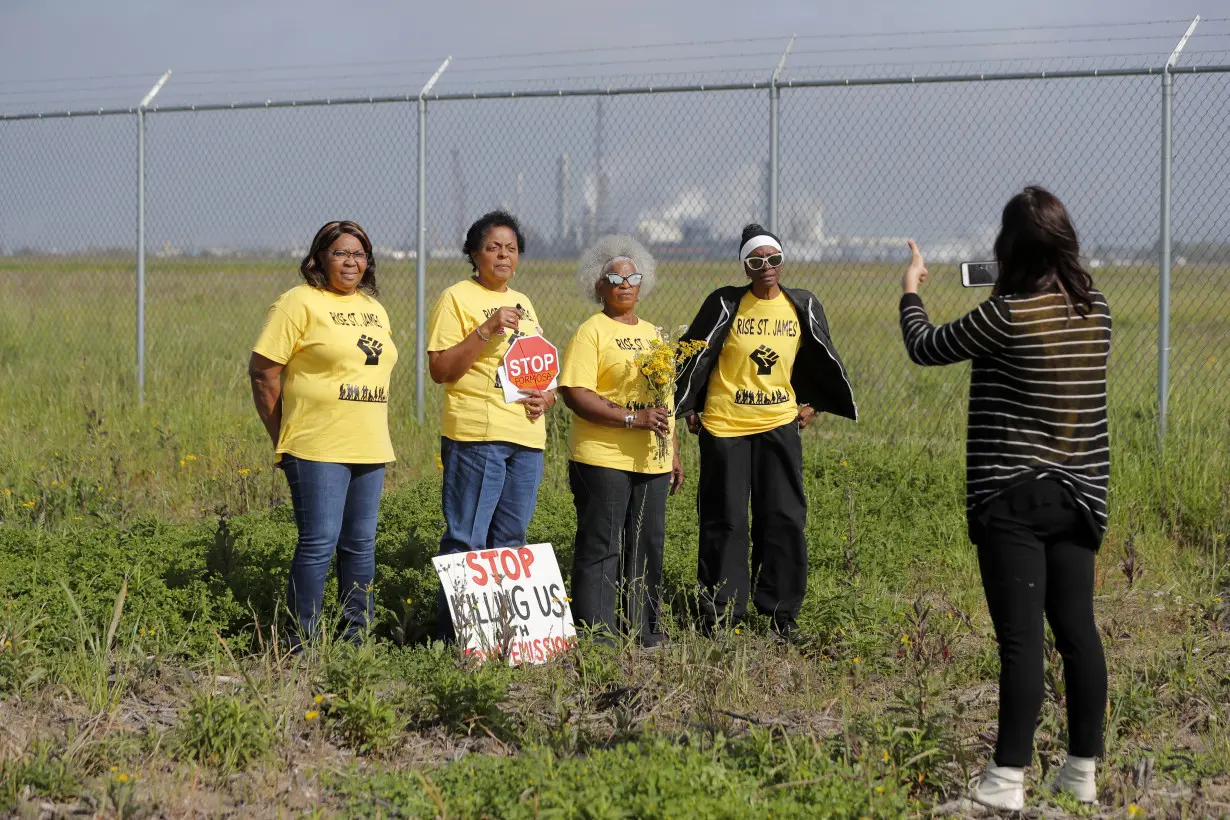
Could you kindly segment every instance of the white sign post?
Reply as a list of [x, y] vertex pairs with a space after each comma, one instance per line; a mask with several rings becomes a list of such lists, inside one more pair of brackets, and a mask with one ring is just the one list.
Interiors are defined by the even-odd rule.
[[433, 564], [444, 588], [457, 640], [465, 646], [466, 652], [482, 660], [505, 659], [510, 665], [543, 663], [575, 646], [576, 634], [563, 580], [551, 544], [525, 546], [473, 551], [432, 558]]

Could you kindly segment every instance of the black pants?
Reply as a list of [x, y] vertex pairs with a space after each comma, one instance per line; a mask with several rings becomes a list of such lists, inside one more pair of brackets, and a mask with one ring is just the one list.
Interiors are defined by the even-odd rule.
[[[799, 426], [793, 422], [763, 433], [736, 437], [716, 437], [702, 429], [699, 436], [700, 468], [697, 499], [699, 524], [698, 580], [702, 588], [702, 617], [711, 627], [723, 619], [738, 620], [745, 615], [751, 579], [755, 578], [754, 604], [759, 612], [773, 617], [778, 626], [793, 624], [805, 595], [807, 575], [806, 504], [802, 473], [802, 447]], [[751, 511], [749, 575], [749, 499]]]
[[1055, 480], [1039, 479], [1012, 488], [972, 513], [969, 533], [977, 546], [982, 580], [999, 645], [1001, 663], [999, 729], [994, 761], [1000, 766], [1025, 767], [1032, 760], [1033, 738], [1043, 698], [1044, 646], [1043, 613], [1050, 624], [1063, 663], [1071, 756], [1096, 757], [1103, 752], [1103, 721], [1107, 691], [1107, 675], [1104, 654], [1093, 611], [1095, 544], [1086, 520], [1069, 490]]
[[577, 518], [571, 585], [573, 615], [578, 624], [638, 639], [647, 646], [661, 642], [660, 602], [665, 532], [665, 508], [671, 474], [642, 474], [569, 461], [569, 477]]

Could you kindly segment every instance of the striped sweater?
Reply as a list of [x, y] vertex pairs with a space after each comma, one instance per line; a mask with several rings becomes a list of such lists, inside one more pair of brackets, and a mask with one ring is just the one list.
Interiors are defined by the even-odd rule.
[[1093, 308], [1085, 318], [1069, 307], [1063, 293], [1051, 292], [1027, 296], [992, 297], [959, 320], [937, 327], [931, 323], [918, 294], [905, 294], [900, 301], [900, 321], [907, 352], [916, 364], [932, 366], [972, 360], [966, 452], [967, 508], [969, 514], [1004, 490], [1031, 479], [1049, 477], [1066, 485], [1083, 509], [1099, 543], [1105, 534], [1110, 461], [1106, 393], [1106, 370], [1111, 338], [1111, 316], [1104, 295], [1093, 291]]

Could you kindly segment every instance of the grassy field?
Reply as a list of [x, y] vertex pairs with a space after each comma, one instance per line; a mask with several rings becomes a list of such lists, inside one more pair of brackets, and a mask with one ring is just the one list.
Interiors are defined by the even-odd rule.
[[[239, 511], [251, 508], [254, 498], [220, 498], [216, 488], [244, 469], [247, 489], [266, 498], [283, 493], [281, 483], [269, 476], [269, 450], [247, 393], [246, 360], [269, 302], [298, 281], [294, 262], [150, 258], [147, 291], [147, 402], [136, 407], [134, 278], [131, 260], [0, 258], [0, 372], [9, 388], [0, 393], [0, 415], [6, 434], [0, 442], [0, 486], [21, 503], [37, 500], [40, 510], [78, 477], [123, 516], [142, 509], [180, 517], [210, 513], [219, 502]], [[848, 366], [861, 414], [859, 424], [828, 419], [822, 433], [839, 437], [878, 439], [905, 429], [946, 446], [961, 445], [968, 366], [925, 371], [907, 362], [897, 326], [898, 268], [882, 266], [791, 265], [785, 281], [814, 290], [825, 305], [836, 343]], [[1230, 439], [1230, 324], [1209, 294], [1209, 283], [1226, 277], [1175, 275], [1171, 424], [1182, 435]], [[1156, 360], [1156, 273], [1146, 269], [1115, 269], [1098, 272], [1116, 318], [1110, 389], [1114, 443], [1122, 453], [1153, 446]], [[401, 458], [389, 477], [394, 486], [433, 470], [440, 389], [428, 383], [428, 425], [414, 424], [414, 283], [412, 263], [384, 263], [379, 280], [403, 358], [394, 376], [390, 413], [394, 444]], [[515, 283], [533, 299], [549, 337], [562, 346], [593, 309], [577, 292], [569, 262], [527, 260]], [[664, 261], [658, 288], [645, 302], [640, 314], [668, 329], [689, 322], [707, 291], [732, 279], [729, 264]], [[936, 266], [924, 296], [935, 319], [954, 318], [986, 294], [960, 288], [955, 269]], [[466, 273], [461, 260], [448, 260], [431, 264], [428, 290], [433, 296]], [[548, 422], [556, 434], [568, 423], [562, 411]]]
[[[695, 585], [694, 440], [683, 447], [691, 478], [668, 508], [667, 582], [672, 641], [660, 652], [582, 645], [562, 662], [535, 669], [470, 668], [452, 652], [426, 642], [434, 608], [429, 560], [441, 531], [434, 385], [427, 425], [413, 424], [413, 275], [410, 265], [381, 267], [381, 283], [403, 356], [390, 409], [398, 455], [382, 509], [378, 545], [378, 626], [362, 648], [329, 645], [301, 660], [286, 659], [273, 639], [294, 536], [283, 479], [269, 468], [269, 450], [248, 398], [244, 362], [267, 303], [295, 280], [293, 265], [150, 259], [148, 400], [138, 408], [133, 377], [132, 265], [121, 260], [3, 259], [0, 263], [0, 422], [0, 815], [39, 817], [82, 811], [108, 816], [725, 817], [899, 816], [943, 813], [993, 744], [997, 660], [962, 509], [965, 368], [925, 372], [907, 364], [896, 326], [897, 269], [888, 267], [793, 266], [788, 278], [822, 298], [860, 403], [860, 423], [827, 419], [805, 438], [811, 568], [802, 626], [816, 638], [805, 648], [777, 648], [759, 621], [711, 640], [694, 634], [687, 616]], [[1175, 295], [1175, 374], [1171, 434], [1159, 453], [1153, 425], [1155, 285], [1144, 269], [1100, 271], [1116, 321], [1111, 380], [1113, 459], [1110, 532], [1098, 560], [1097, 610], [1111, 673], [1106, 762], [1099, 787], [1103, 816], [1219, 816], [1230, 812], [1230, 576], [1225, 537], [1230, 530], [1230, 432], [1225, 405], [1230, 344], [1226, 320], [1181, 276]], [[1032, 807], [1049, 815], [1094, 814], [1040, 788], [1063, 749], [1063, 681], [1056, 654], [1048, 649], [1046, 698], [1030, 780]], [[516, 283], [534, 299], [548, 334], [561, 344], [591, 309], [578, 297], [566, 263], [527, 261]], [[530, 539], [552, 542], [567, 567], [575, 524], [563, 472], [566, 413], [551, 417], [548, 466]], [[705, 292], [731, 277], [719, 264], [668, 264], [641, 314], [667, 327], [688, 321]], [[955, 272], [935, 266], [926, 298], [935, 318], [954, 317], [981, 296], [953, 286]], [[432, 263], [431, 294], [463, 275], [458, 263]]]

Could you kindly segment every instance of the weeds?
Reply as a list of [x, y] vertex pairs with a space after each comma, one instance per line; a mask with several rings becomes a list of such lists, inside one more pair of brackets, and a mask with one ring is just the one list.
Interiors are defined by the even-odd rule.
[[50, 742], [38, 741], [16, 760], [0, 760], [0, 812], [15, 812], [21, 800], [28, 795], [58, 800], [72, 799], [80, 793], [82, 786], [79, 776], [70, 764]]
[[272, 724], [267, 713], [256, 704], [239, 696], [205, 690], [193, 693], [179, 724], [178, 747], [181, 756], [211, 767], [223, 774], [246, 770], [251, 764], [265, 757], [271, 750], [274, 736]]
[[[626, 643], [607, 647], [582, 634], [577, 647], [551, 665], [513, 669], [475, 661], [424, 637], [433, 632], [436, 579], [429, 562], [441, 535], [438, 477], [389, 491], [382, 506], [377, 550], [379, 626], [358, 647], [326, 638], [294, 657], [276, 636], [295, 530], [286, 505], [244, 514], [274, 497], [274, 478], [245, 459], [238, 431], [217, 432], [235, 455], [206, 452], [184, 420], [166, 419], [167, 447], [146, 417], [161, 473], [201, 481], [201, 519], [182, 524], [145, 516], [139, 493], [151, 485], [129, 458], [131, 435], [110, 413], [85, 435], [86, 465], [49, 456], [41, 483], [46, 499], [63, 490], [72, 503], [48, 502], [41, 526], [20, 503], [34, 497], [27, 485], [0, 500], [0, 745], [5, 815], [43, 799], [67, 802], [63, 810], [127, 816], [180, 809], [361, 815], [542, 817], [587, 812], [593, 816], [897, 816], [923, 813], [962, 790], [967, 772], [984, 761], [994, 740], [996, 653], [972, 551], [964, 540], [959, 456], [907, 429], [887, 444], [844, 442], [839, 461], [819, 437], [807, 443], [811, 570], [800, 625], [816, 639], [802, 648], [771, 645], [761, 616], [707, 638], [694, 630], [685, 603], [695, 600], [695, 520], [690, 486], [667, 507], [667, 644], [650, 652]], [[1106, 635], [1112, 684], [1102, 800], [1117, 815], [1132, 801], [1152, 815], [1217, 815], [1229, 798], [1222, 775], [1230, 769], [1227, 593], [1224, 496], [1196, 499], [1191, 488], [1213, 488], [1184, 465], [1168, 464], [1170, 525], [1155, 519], [1148, 474], [1128, 463], [1120, 468], [1108, 542], [1098, 557], [1097, 612]], [[573, 535], [571, 501], [550, 464], [528, 539], [553, 542], [565, 567]], [[1063, 684], [1058, 657], [1048, 643], [1046, 700], [1036, 747], [1044, 769], [1064, 748]], [[85, 521], [75, 522], [74, 469], [97, 471]], [[1130, 537], [1133, 571], [1122, 570]]]

